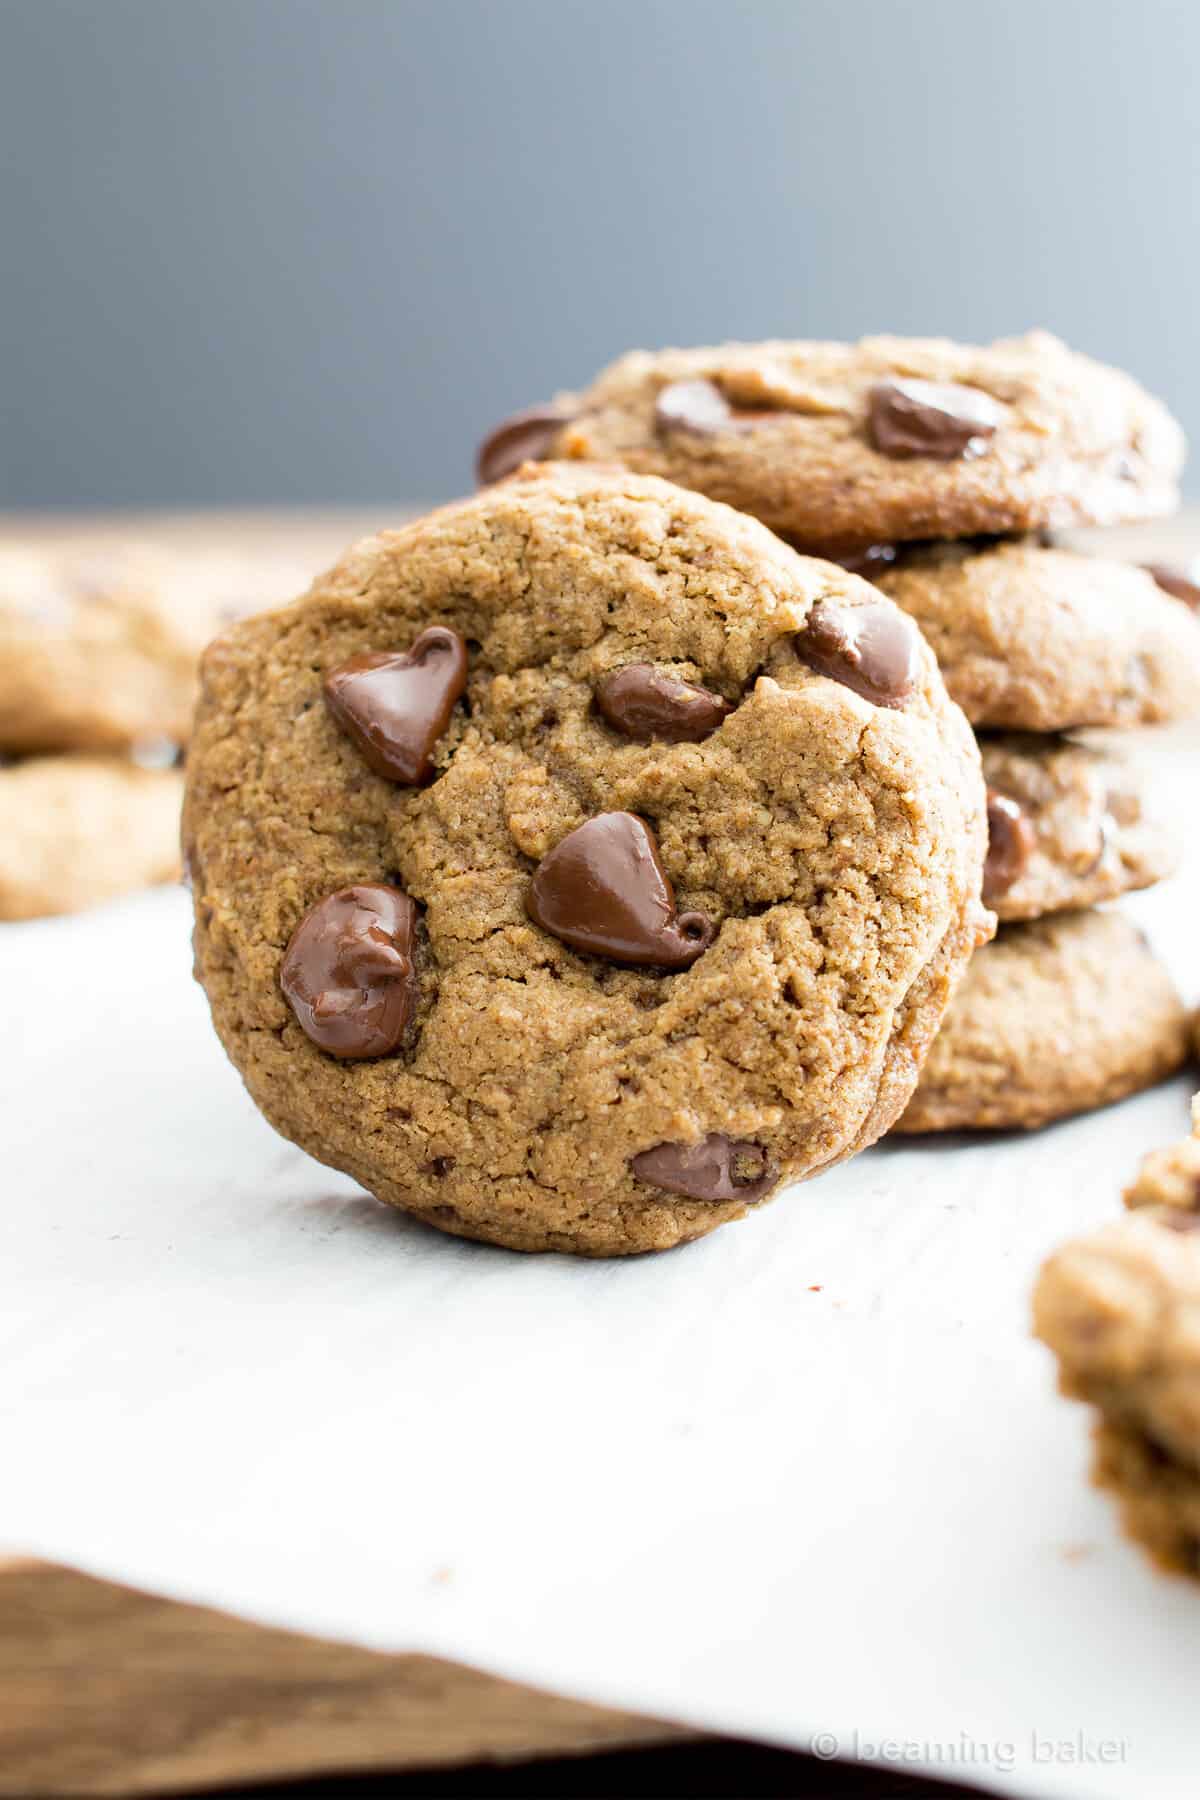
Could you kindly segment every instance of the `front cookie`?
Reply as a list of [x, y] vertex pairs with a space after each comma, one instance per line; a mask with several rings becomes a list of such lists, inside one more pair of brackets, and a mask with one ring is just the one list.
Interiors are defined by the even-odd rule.
[[803, 560], [754, 522], [653, 478], [554, 466], [362, 544], [290, 610], [243, 624], [208, 652], [184, 825], [196, 905], [196, 960], [223, 1042], [275, 1126], [382, 1197], [448, 1231], [521, 1248], [608, 1254], [663, 1248], [700, 1234], [878, 1137], [903, 1106], [958, 975], [988, 921], [978, 901], [984, 845], [983, 790], [974, 743], [916, 630], [871, 588], [837, 569]]
[[927, 1060], [917, 1091], [896, 1129], [905, 1133], [984, 1128], [1031, 1128], [1112, 1102], [1154, 1084], [1179, 1068], [1188, 1054], [1188, 1015], [1170, 979], [1138, 930], [1117, 913], [1098, 911], [1066, 913], [1025, 924], [1002, 926], [994, 942], [975, 956]]
[[988, 796], [989, 849], [984, 878], [984, 899], [1002, 921], [1028, 920], [1059, 911], [1083, 909], [1149, 886], [1173, 873], [1178, 858], [1171, 834], [1146, 811], [1142, 773], [1127, 759], [1062, 737], [1006, 734], [979, 739]]
[[493, 480], [524, 458], [551, 456], [610, 461], [668, 478], [749, 512], [815, 554], [834, 546], [1011, 533], [1145, 518], [1172, 510], [1184, 450], [1182, 434], [1165, 409], [1126, 375], [1074, 353], [1043, 332], [979, 348], [932, 339], [870, 338], [856, 344], [787, 341], [626, 354], [582, 393], [507, 421], [486, 442], [478, 463], [481, 479]]

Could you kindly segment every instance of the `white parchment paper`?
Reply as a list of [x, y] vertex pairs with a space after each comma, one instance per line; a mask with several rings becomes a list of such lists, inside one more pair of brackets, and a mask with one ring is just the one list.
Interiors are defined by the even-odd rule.
[[[190, 973], [188, 901], [171, 890], [76, 919], [0, 929], [4, 1142], [0, 1246], [0, 1543], [244, 1614], [382, 1647], [431, 1650], [580, 1696], [794, 1745], [946, 1773], [1019, 1795], [1194, 1796], [1200, 1592], [1155, 1574], [1119, 1536], [1111, 1506], [1088, 1489], [1085, 1413], [1055, 1396], [1051, 1361], [1028, 1337], [1028, 1290], [1042, 1255], [1077, 1227], [1112, 1214], [1141, 1153], [1186, 1131], [1188, 1080], [1031, 1137], [887, 1144], [699, 1244], [658, 1258], [604, 1264], [519, 1256], [460, 1243], [406, 1222], [271, 1134], [225, 1061]], [[1199, 889], [1194, 874], [1131, 903], [1191, 982]], [[1200, 751], [1178, 751], [1161, 765], [1162, 801], [1185, 830], [1193, 817]]]

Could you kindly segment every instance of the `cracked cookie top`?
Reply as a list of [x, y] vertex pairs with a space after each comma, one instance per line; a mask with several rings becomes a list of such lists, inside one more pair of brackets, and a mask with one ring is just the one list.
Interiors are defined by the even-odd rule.
[[753, 520], [654, 478], [579, 465], [544, 465], [358, 547], [290, 608], [243, 623], [209, 649], [189, 768], [184, 837], [196, 908], [196, 964], [222, 1038], [260, 1107], [280, 1130], [388, 1200], [449, 1231], [523, 1248], [612, 1253], [667, 1247], [737, 1215], [783, 1182], [811, 1174], [880, 1136], [904, 1105], [962, 966], [992, 922], [978, 901], [985, 844], [984, 793], [975, 743], [916, 627], [874, 589], [839, 567], [801, 558]]

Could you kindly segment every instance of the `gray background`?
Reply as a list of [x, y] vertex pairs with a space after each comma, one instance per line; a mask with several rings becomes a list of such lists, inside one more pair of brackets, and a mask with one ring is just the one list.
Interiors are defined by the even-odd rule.
[[0, 0], [0, 504], [9, 506], [434, 499], [465, 489], [479, 432], [504, 411], [583, 380], [623, 347], [771, 334], [847, 336], [880, 329], [986, 338], [1044, 322], [1081, 347], [1134, 369], [1199, 431], [1196, 79], [1200, 8], [1179, 0], [619, 0]]

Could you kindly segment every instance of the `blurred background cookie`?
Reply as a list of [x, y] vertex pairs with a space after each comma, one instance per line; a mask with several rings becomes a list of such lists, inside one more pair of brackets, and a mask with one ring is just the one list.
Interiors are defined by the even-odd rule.
[[343, 543], [345, 520], [252, 515], [152, 520], [17, 521], [0, 535], [0, 781], [4, 842], [0, 855], [0, 919], [14, 919], [76, 911], [177, 875], [183, 755], [190, 735], [200, 656], [208, 642], [237, 620], [296, 597]]
[[238, 555], [214, 548], [176, 549], [161, 545], [118, 542], [89, 548], [43, 545], [11, 538], [0, 540], [0, 751], [122, 750], [145, 740], [165, 739], [182, 744], [189, 736], [199, 656], [207, 642], [237, 618], [291, 598], [305, 586], [313, 570], [288, 554]]
[[0, 920], [19, 920], [81, 911], [128, 891], [175, 879], [179, 872], [179, 819], [184, 778], [177, 768], [145, 768], [121, 757], [80, 753], [32, 757], [0, 766]]

